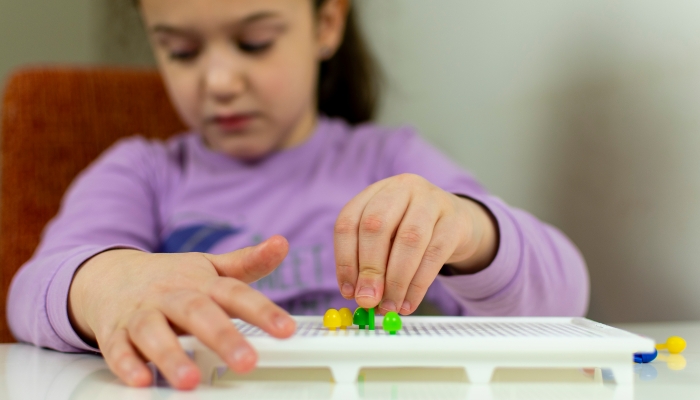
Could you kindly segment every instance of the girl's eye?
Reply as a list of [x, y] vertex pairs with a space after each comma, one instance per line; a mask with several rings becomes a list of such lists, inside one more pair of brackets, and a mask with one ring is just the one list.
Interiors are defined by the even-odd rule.
[[184, 62], [193, 60], [197, 57], [199, 52], [197, 51], [180, 51], [176, 52], [171, 52], [168, 57], [172, 60], [176, 61], [180, 61]]
[[267, 50], [272, 47], [273, 43], [271, 40], [266, 42], [239, 42], [238, 45], [239, 49], [246, 53], [255, 54], [263, 53]]

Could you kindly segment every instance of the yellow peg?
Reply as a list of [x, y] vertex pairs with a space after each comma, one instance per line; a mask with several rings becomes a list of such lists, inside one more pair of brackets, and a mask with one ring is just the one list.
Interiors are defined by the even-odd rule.
[[672, 336], [667, 339], [666, 343], [662, 344], [657, 344], [656, 347], [657, 350], [668, 350], [669, 353], [674, 354], [680, 354], [686, 347], [686, 342], [683, 338], [676, 336]]
[[331, 330], [336, 330], [341, 324], [341, 320], [340, 313], [335, 309], [330, 309], [326, 311], [326, 312], [323, 318], [323, 326]]
[[353, 313], [347, 308], [341, 308], [339, 311], [340, 321], [340, 325], [341, 329], [344, 329], [353, 325]]

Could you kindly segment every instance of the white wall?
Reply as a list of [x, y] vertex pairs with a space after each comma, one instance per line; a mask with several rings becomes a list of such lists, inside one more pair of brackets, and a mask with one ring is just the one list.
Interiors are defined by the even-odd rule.
[[68, 64], [125, 64], [140, 65], [149, 64], [153, 62], [137, 13], [130, 0], [0, 0], [0, 88], [2, 88], [8, 73], [19, 67], [27, 65], [59, 63]]
[[391, 124], [412, 123], [427, 137], [479, 177], [493, 193], [561, 228], [577, 243], [588, 261], [593, 287], [590, 317], [607, 322], [700, 319], [700, 108], [700, 2], [691, 0], [667, 2], [650, 0], [586, 0], [561, 2], [548, 0], [498, 0], [494, 1], [458, 0], [358, 0], [366, 32], [389, 78], [380, 120]]
[[94, 30], [93, 6], [94, 0], [0, 0], [0, 88], [7, 74], [19, 65], [52, 62], [95, 62]]

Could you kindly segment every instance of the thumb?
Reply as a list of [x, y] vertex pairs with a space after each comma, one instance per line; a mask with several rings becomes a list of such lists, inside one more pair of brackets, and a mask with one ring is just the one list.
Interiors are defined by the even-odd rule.
[[288, 253], [289, 245], [287, 240], [283, 236], [275, 235], [257, 245], [241, 249], [220, 255], [204, 254], [216, 269], [220, 276], [232, 277], [241, 281], [247, 284], [254, 282], [264, 277], [269, 274], [281, 263]]

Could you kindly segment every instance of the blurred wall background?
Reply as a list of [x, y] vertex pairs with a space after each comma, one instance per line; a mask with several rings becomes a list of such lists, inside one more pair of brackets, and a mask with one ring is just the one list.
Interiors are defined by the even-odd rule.
[[[386, 89], [380, 119], [385, 124], [414, 124], [427, 138], [472, 172], [495, 194], [559, 227], [575, 241], [587, 259], [592, 281], [591, 318], [606, 322], [700, 319], [700, 191], [700, 2], [693, 0], [658, 1], [650, 0], [579, 0], [570, 2], [501, 0], [488, 1], [467, 0], [356, 0], [367, 35], [386, 73]], [[128, 6], [129, 0], [58, 0], [50, 2], [0, 0], [0, 77], [16, 64], [39, 61], [148, 65], [152, 62], [135, 12]]]
[[130, 0], [0, 0], [0, 82], [4, 82], [7, 75], [18, 66], [29, 64], [38, 65], [53, 63], [124, 64], [129, 65], [151, 65], [153, 61], [137, 13]]
[[96, 29], [94, 18], [93, 0], [59, 0], [55, 1], [37, 0], [0, 0], [0, 77], [5, 77], [15, 66], [27, 63], [46, 62], [96, 62], [94, 38]]

